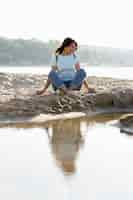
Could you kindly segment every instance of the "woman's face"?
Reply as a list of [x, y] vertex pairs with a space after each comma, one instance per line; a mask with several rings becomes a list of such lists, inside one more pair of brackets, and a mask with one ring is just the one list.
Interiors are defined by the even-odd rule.
[[77, 49], [77, 46], [74, 42], [72, 43], [67, 47], [64, 48], [66, 49], [64, 49], [66, 53], [70, 54], [74, 53]]

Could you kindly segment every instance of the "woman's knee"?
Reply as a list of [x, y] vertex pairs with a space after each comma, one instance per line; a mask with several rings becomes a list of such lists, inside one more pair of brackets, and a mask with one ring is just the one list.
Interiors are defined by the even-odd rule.
[[86, 71], [85, 70], [81, 68], [78, 72], [81, 77], [85, 78], [87, 75], [86, 76]]
[[80, 70], [82, 74], [86, 75], [86, 71], [85, 70], [81, 68]]
[[51, 81], [52, 85], [54, 85], [54, 87], [58, 88], [62, 86], [64, 84], [62, 78], [61, 80], [57, 72], [52, 70], [51, 72], [50, 70], [50, 74], [49, 72], [48, 77]]
[[51, 70], [48, 75], [49, 78], [52, 79], [53, 79], [53, 77], [57, 76], [57, 72], [56, 72], [52, 70]]

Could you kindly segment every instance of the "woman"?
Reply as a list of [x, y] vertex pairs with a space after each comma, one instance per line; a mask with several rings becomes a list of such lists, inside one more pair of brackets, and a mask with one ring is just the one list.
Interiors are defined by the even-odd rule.
[[37, 94], [44, 94], [51, 83], [55, 90], [58, 89], [64, 93], [69, 93], [70, 90], [80, 90], [83, 83], [87, 89], [87, 92], [89, 89], [88, 84], [86, 79], [86, 72], [82, 69], [80, 68], [80, 64], [78, 59], [76, 55], [75, 56], [75, 51], [76, 51], [78, 46], [76, 41], [70, 38], [66, 38], [61, 45], [56, 51], [56, 53], [57, 54], [53, 55], [51, 63], [52, 68], [49, 74], [48, 75], [48, 79], [43, 89], [42, 90], [37, 92]]

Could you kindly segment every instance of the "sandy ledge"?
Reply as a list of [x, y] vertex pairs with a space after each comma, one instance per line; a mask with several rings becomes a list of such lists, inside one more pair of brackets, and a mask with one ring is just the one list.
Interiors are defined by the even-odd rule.
[[133, 111], [133, 80], [121, 80], [110, 78], [100, 77], [88, 77], [88, 81], [91, 88], [95, 88], [96, 93], [89, 93], [84, 95], [82, 91], [72, 95], [67, 95], [61, 96], [57, 94], [53, 94], [46, 96], [36, 96], [36, 90], [42, 88], [44, 83], [46, 79], [46, 75], [30, 74], [0, 73], [0, 124], [8, 124], [18, 122], [36, 123], [40, 123], [52, 120], [63, 119], [69, 119], [79, 117], [92, 116], [101, 113], [117, 112], [132, 113]]

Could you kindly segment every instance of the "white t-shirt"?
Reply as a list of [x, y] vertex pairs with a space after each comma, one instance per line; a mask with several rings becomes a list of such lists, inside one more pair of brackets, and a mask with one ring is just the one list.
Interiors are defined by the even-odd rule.
[[77, 56], [78, 55], [72, 55], [74, 54], [68, 55], [57, 55], [58, 59], [57, 57], [57, 64], [56, 61], [56, 56], [55, 53], [52, 57], [51, 62], [51, 66], [53, 66], [57, 65], [59, 70], [59, 77], [65, 81], [72, 80], [74, 78], [76, 70], [75, 69], [75, 64], [79, 62], [79, 60]]

